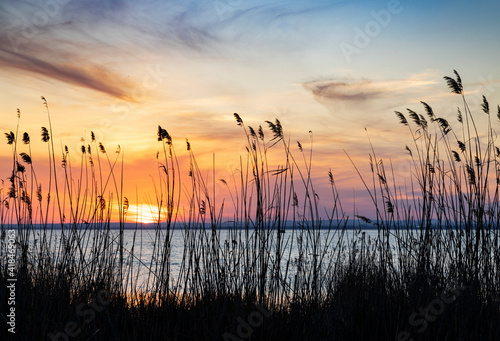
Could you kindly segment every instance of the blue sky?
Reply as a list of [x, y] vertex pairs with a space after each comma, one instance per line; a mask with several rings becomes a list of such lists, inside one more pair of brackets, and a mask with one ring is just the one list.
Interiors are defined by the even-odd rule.
[[[485, 94], [492, 103], [500, 103], [500, 72], [498, 68], [500, 25], [500, 1], [258, 1], [236, 0], [194, 1], [163, 1], [31, 0], [0, 3], [0, 66], [1, 130], [11, 131], [16, 123], [15, 108], [21, 108], [23, 128], [36, 134], [45, 123], [39, 96], [44, 95], [51, 105], [55, 129], [62, 143], [78, 148], [79, 140], [93, 129], [105, 144], [125, 146], [131, 173], [150, 172], [140, 166], [155, 155], [156, 148], [154, 134], [159, 123], [182, 143], [188, 137], [200, 154], [210, 160], [213, 151], [226, 165], [218, 170], [223, 177], [244, 147], [241, 132], [233, 122], [232, 113], [237, 112], [251, 125], [264, 124], [265, 120], [280, 119], [292, 140], [308, 140], [310, 129], [314, 132], [316, 177], [321, 180], [329, 167], [342, 180], [344, 193], [363, 192], [342, 150], [346, 150], [364, 165], [368, 154], [366, 127], [375, 146], [384, 154], [396, 160], [404, 157], [404, 144], [396, 144], [406, 137], [394, 117], [394, 110], [419, 109], [421, 100], [428, 102], [445, 116], [453, 117], [457, 99], [450, 94], [442, 78], [456, 68], [460, 73], [472, 104], [477, 107], [479, 95]], [[5, 144], [0, 150], [0, 157], [7, 158], [11, 150]]]

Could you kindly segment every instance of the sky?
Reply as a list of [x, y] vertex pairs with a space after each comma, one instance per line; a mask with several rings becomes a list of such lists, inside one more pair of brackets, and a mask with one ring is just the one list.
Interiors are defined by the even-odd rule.
[[[393, 111], [408, 108], [423, 111], [420, 101], [428, 102], [442, 117], [455, 117], [459, 98], [450, 93], [442, 77], [459, 71], [472, 108], [477, 108], [482, 94], [496, 107], [500, 100], [500, 72], [498, 68], [500, 25], [500, 1], [307, 1], [217, 0], [211, 1], [27, 0], [0, 2], [0, 131], [7, 132], [16, 130], [18, 107], [21, 113], [20, 129], [36, 137], [49, 122], [40, 95], [48, 99], [56, 148], [66, 145], [77, 160], [80, 146], [88, 143], [91, 130], [109, 151], [119, 146], [124, 154], [125, 191], [136, 209], [147, 208], [157, 170], [155, 155], [160, 148], [156, 136], [158, 124], [168, 130], [178, 148], [180, 158], [186, 158], [185, 139], [189, 140], [203, 170], [209, 173], [216, 155], [216, 178], [229, 178], [239, 166], [239, 156], [245, 153], [245, 137], [232, 116], [237, 112], [246, 124], [256, 127], [278, 118], [283, 125], [287, 139], [309, 146], [313, 137], [313, 176], [319, 196], [325, 205], [329, 204], [327, 171], [331, 168], [348, 212], [374, 216], [365, 189], [345, 153], [350, 156], [362, 172], [368, 171], [369, 140], [381, 158], [392, 161], [397, 176], [410, 172], [404, 149], [409, 133], [398, 124]], [[0, 146], [1, 178], [6, 180], [12, 167], [12, 147], [3, 142]], [[46, 145], [33, 137], [32, 149], [40, 155], [46, 152]]]

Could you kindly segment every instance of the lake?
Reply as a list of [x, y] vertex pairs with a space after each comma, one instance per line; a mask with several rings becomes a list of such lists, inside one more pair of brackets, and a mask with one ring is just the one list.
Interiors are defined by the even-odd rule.
[[[188, 272], [198, 271], [205, 275], [215, 271], [227, 271], [228, 276], [244, 276], [241, 272], [250, 267], [261, 267], [270, 280], [273, 275], [291, 283], [298, 272], [307, 273], [319, 268], [320, 276], [328, 276], [338, 266], [359, 255], [376, 259], [376, 245], [387, 241], [394, 252], [393, 261], [398, 259], [397, 248], [401, 246], [408, 247], [412, 240], [417, 241], [419, 230], [401, 231], [397, 233], [380, 232], [370, 226], [363, 226], [359, 228], [324, 228], [320, 229], [294, 228], [289, 225], [279, 233], [277, 229], [265, 229], [258, 231], [252, 228], [246, 229], [222, 228], [215, 231], [201, 226], [186, 228], [179, 224], [167, 231], [166, 225], [159, 230], [152, 225], [126, 224], [121, 236], [118, 224], [111, 224], [110, 228], [73, 229], [56, 227], [44, 229], [36, 225], [28, 234], [30, 257], [34, 265], [40, 257], [59, 257], [68, 249], [69, 259], [80, 266], [87, 264], [91, 265], [97, 259], [113, 259], [117, 266], [119, 262], [120, 245], [123, 245], [124, 268], [128, 269], [128, 283], [133, 278], [138, 288], [146, 291], [162, 271], [162, 260], [167, 259], [170, 275], [166, 277], [172, 286], [180, 290], [185, 286], [180, 279], [193, 275]], [[26, 230], [18, 232], [17, 238], [26, 238]]]

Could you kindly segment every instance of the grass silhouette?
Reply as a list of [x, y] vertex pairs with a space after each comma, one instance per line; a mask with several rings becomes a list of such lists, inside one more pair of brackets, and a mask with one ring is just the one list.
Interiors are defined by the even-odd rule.
[[[186, 141], [190, 169], [181, 171], [172, 135], [158, 125], [158, 171], [154, 199], [157, 213], [150, 261], [141, 263], [141, 225], [136, 225], [131, 246], [124, 245], [124, 229], [130, 201], [123, 196], [123, 154], [120, 148], [111, 156], [91, 132], [89, 143], [81, 145], [81, 155], [74, 156], [64, 147], [60, 164], [56, 160], [48, 102], [42, 97], [48, 116], [48, 128], [42, 128], [41, 139], [46, 144], [49, 175], [45, 193], [37, 175], [30, 137], [26, 132], [19, 141], [19, 120], [15, 132], [6, 133], [7, 144], [12, 146], [12, 172], [5, 188], [0, 189], [0, 214], [2, 234], [0, 245], [0, 284], [5, 288], [10, 277], [9, 253], [13, 248], [9, 230], [15, 230], [16, 334], [2, 334], [24, 340], [305, 340], [368, 340], [495, 339], [500, 337], [500, 279], [499, 218], [500, 150], [497, 145], [488, 101], [483, 97], [482, 112], [488, 117], [485, 131], [480, 131], [465, 97], [460, 77], [455, 70], [455, 78], [444, 77], [450, 89], [464, 101], [457, 114], [457, 127], [435, 114], [427, 103], [422, 103], [425, 116], [409, 109], [407, 115], [396, 111], [397, 120], [410, 131], [412, 145], [404, 147], [411, 161], [411, 180], [408, 186], [399, 187], [391, 164], [388, 168], [372, 146], [370, 158], [371, 174], [363, 174], [354, 166], [372, 201], [377, 216], [372, 218], [356, 215], [358, 220], [376, 227], [377, 237], [371, 240], [361, 230], [350, 230], [350, 218], [343, 209], [332, 172], [328, 172], [333, 204], [326, 220], [320, 217], [321, 208], [312, 179], [312, 151], [307, 154], [299, 141], [295, 147], [286, 141], [280, 120], [266, 121], [272, 137], [261, 127], [248, 127], [237, 113], [233, 115], [246, 141], [246, 155], [240, 157], [240, 168], [231, 181], [206, 177], [199, 167], [192, 145]], [[230, 222], [222, 221], [225, 201], [216, 201], [215, 184], [218, 180], [227, 188], [234, 214]], [[182, 230], [183, 254], [178, 273], [173, 273], [171, 262], [174, 230]], [[269, 162], [271, 151], [282, 156], [279, 165]], [[119, 231], [110, 229], [113, 213], [118, 215]], [[7, 302], [7, 290], [0, 291], [0, 302]], [[180, 207], [184, 187], [188, 207]], [[6, 305], [1, 316], [8, 321]], [[189, 173], [187, 180], [180, 172]]]

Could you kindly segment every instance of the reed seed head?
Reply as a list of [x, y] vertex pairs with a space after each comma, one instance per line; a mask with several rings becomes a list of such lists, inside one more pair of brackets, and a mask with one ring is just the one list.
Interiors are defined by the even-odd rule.
[[238, 125], [239, 126], [243, 126], [243, 121], [240, 116], [236, 113], [234, 113], [234, 117]]
[[443, 118], [436, 118], [435, 121], [437, 121], [439, 126], [440, 126], [442, 130], [445, 135], [449, 133], [451, 130], [451, 129], [447, 120]]
[[330, 169], [328, 172], [329, 181], [331, 185], [334, 185], [335, 184], [333, 175]]
[[399, 120], [401, 124], [406, 125], [404, 126], [408, 126], [408, 122], [404, 115], [400, 112], [399, 111], [395, 111], [395, 113]]
[[36, 196], [37, 194], [37, 199], [40, 203], [42, 200], [42, 186], [40, 183], [37, 189]]
[[15, 139], [15, 135], [11, 130], [9, 133], [5, 133], [5, 135], [7, 139], [7, 143], [8, 145], [12, 145], [14, 143]]
[[457, 141], [458, 145], [461, 151], [464, 152], [466, 149], [465, 144], [462, 142], [458, 140]]
[[125, 215], [128, 211], [129, 207], [129, 201], [127, 197], [124, 197], [123, 206], [124, 213]]
[[459, 85], [460, 89], [463, 90], [463, 86], [462, 83], [461, 78], [457, 71], [454, 69], [453, 71], [456, 76], [456, 80], [458, 85]]
[[371, 219], [368, 218], [364, 216], [360, 215], [355, 215], [355, 217], [359, 219], [368, 224], [371, 224], [372, 223]]
[[417, 126], [422, 126], [422, 121], [421, 123], [420, 117], [417, 113], [412, 110], [408, 108], [407, 109], [408, 113], [409, 111], [409, 117], [414, 121]]
[[[264, 135], [263, 130], [261, 125], [260, 124], [258, 130], [259, 137], [263, 142], [264, 140]], [[499, 120], [500, 118], [500, 106], [499, 108]]]
[[48, 142], [50, 140], [50, 136], [46, 127], [42, 127], [41, 130], [42, 141], [44, 142]]
[[427, 122], [427, 121], [423, 115], [419, 114], [420, 121], [422, 128], [426, 129], [428, 125]]
[[31, 157], [27, 154], [23, 152], [19, 154], [25, 163], [30, 164], [32, 163]]
[[488, 101], [487, 101], [485, 96], [483, 94], [482, 99], [483, 99], [483, 103], [481, 105], [483, 112], [489, 115], [489, 105]]
[[102, 197], [104, 196], [98, 196], [98, 206], [101, 211], [104, 211], [106, 208], [106, 202], [104, 198]]
[[480, 167], [481, 165], [480, 158], [476, 155], [474, 158], [475, 162], [477, 167]]
[[275, 122], [266, 121], [274, 135], [273, 140], [278, 139], [276, 140], [281, 140], [283, 137], [283, 130], [280, 121], [277, 119], [275, 119]]
[[381, 183], [384, 185], [386, 185], [386, 180], [381, 174], [377, 174]]
[[250, 126], [248, 126], [250, 133], [250, 134], [253, 138], [257, 138], [257, 135], [254, 129]]
[[25, 171], [25, 167], [23, 165], [16, 161], [17, 167], [17, 172], [22, 173], [26, 172]]
[[411, 158], [412, 156], [412, 152], [410, 148], [406, 145], [405, 148], [408, 152], [410, 156]]
[[422, 105], [423, 105], [426, 112], [428, 116], [432, 123], [433, 119], [434, 121], [435, 115], [432, 108], [425, 102], [421, 101]]
[[158, 136], [158, 141], [165, 141], [166, 143], [170, 145], [172, 141], [171, 137], [168, 132], [168, 131], [164, 129], [159, 125], [157, 134]]
[[391, 201], [389, 200], [388, 200], [384, 203], [386, 203], [386, 209], [387, 213], [391, 213], [390, 214], [394, 213], [394, 207]]
[[457, 76], [457, 80], [447, 76], [443, 77], [446, 81], [448, 86], [450, 89], [452, 93], [458, 94], [462, 94], [463, 90], [462, 82], [460, 77], [456, 70], [453, 70], [456, 76]]

